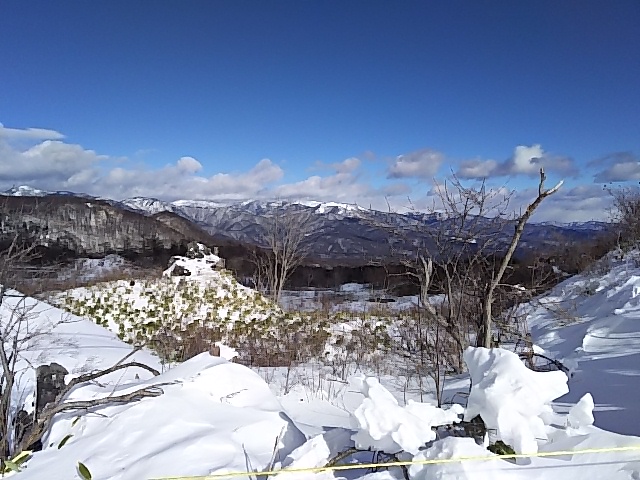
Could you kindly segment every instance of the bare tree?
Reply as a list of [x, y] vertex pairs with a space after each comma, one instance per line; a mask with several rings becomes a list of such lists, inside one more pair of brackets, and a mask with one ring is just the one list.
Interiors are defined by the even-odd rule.
[[0, 253], [0, 308], [6, 308], [5, 302], [9, 299], [13, 299], [16, 303], [11, 307], [8, 318], [0, 320], [0, 363], [2, 370], [0, 389], [0, 459], [7, 459], [13, 450], [11, 442], [14, 410], [12, 403], [12, 397], [16, 380], [17, 366], [20, 350], [36, 336], [41, 332], [37, 331], [26, 331], [25, 327], [29, 321], [33, 307], [25, 302], [26, 297], [9, 288], [8, 282], [13, 279], [13, 271], [19, 264], [23, 264], [33, 257], [35, 245], [23, 246], [19, 234], [15, 232], [7, 249]]
[[617, 246], [620, 248], [635, 247], [640, 241], [640, 189], [636, 187], [627, 187], [616, 189], [608, 188], [608, 192], [613, 198], [613, 208], [610, 217], [617, 228]]
[[[524, 213], [514, 218], [510, 202], [514, 192], [501, 189], [488, 189], [484, 181], [478, 188], [467, 188], [455, 177], [435, 186], [436, 200], [430, 214], [423, 218], [424, 222], [416, 227], [422, 234], [422, 241], [411, 251], [394, 250], [396, 257], [407, 267], [407, 273], [417, 279], [421, 288], [418, 315], [404, 318], [398, 329], [399, 335], [395, 352], [407, 357], [414, 366], [417, 373], [430, 376], [435, 383], [437, 400], [441, 402], [443, 383], [448, 372], [459, 372], [463, 370], [462, 352], [471, 344], [491, 346], [492, 321], [495, 314], [510, 316], [514, 322], [518, 312], [514, 305], [523, 300], [528, 293], [520, 287], [501, 282], [513, 273], [510, 263], [526, 223], [542, 200], [559, 189], [562, 182], [547, 191], [544, 187], [545, 173], [541, 171], [538, 197], [529, 205]], [[547, 280], [540, 270], [531, 270], [531, 282]], [[500, 326], [502, 331], [519, 336], [506, 319]], [[404, 234], [389, 226], [389, 231]]]
[[543, 167], [540, 170], [540, 178], [538, 190], [538, 196], [528, 206], [524, 213], [518, 219], [512, 239], [506, 252], [503, 257], [497, 272], [493, 274], [486, 293], [483, 305], [483, 322], [482, 327], [483, 335], [483, 346], [489, 349], [492, 345], [492, 310], [495, 291], [500, 283], [519, 242], [526, 224], [536, 209], [545, 198], [555, 193], [562, 185], [564, 181], [561, 181], [552, 188], [546, 190], [544, 185], [546, 178]]
[[313, 227], [312, 220], [312, 212], [303, 208], [298, 208], [294, 205], [285, 205], [275, 210], [267, 219], [264, 238], [267, 252], [258, 252], [255, 260], [258, 273], [266, 284], [270, 294], [275, 302], [280, 302], [285, 283], [296, 267], [298, 267], [307, 255], [309, 247], [309, 236], [312, 232]]
[[[482, 296], [484, 278], [490, 266], [493, 253], [499, 249], [507, 220], [509, 203], [513, 192], [487, 189], [484, 182], [477, 188], [467, 188], [455, 177], [436, 186], [437, 199], [430, 214], [430, 224], [422, 228], [423, 241], [411, 258], [405, 254], [403, 261], [411, 273], [419, 279], [421, 290], [420, 303], [426, 325], [437, 334], [431, 338], [439, 344], [427, 346], [438, 355], [434, 359], [438, 365], [459, 371], [463, 368], [462, 354], [477, 329], [481, 311], [479, 300]], [[448, 345], [448, 353], [442, 350], [442, 345]], [[430, 292], [441, 294], [435, 298]]]
[[[444, 382], [449, 373], [463, 371], [462, 354], [477, 331], [481, 314], [481, 300], [484, 279], [491, 263], [491, 254], [498, 249], [503, 238], [511, 192], [488, 189], [483, 181], [479, 188], [466, 188], [455, 176], [441, 184], [436, 184], [436, 199], [432, 208], [414, 226], [399, 230], [391, 224], [384, 227], [389, 231], [392, 255], [406, 267], [405, 274], [415, 278], [420, 287], [418, 309], [411, 315], [403, 316], [397, 326], [397, 336], [393, 351], [407, 359], [408, 374], [415, 373], [418, 377], [429, 376], [434, 381], [437, 401], [442, 402]], [[420, 239], [410, 244], [398, 237], [404, 235]]]

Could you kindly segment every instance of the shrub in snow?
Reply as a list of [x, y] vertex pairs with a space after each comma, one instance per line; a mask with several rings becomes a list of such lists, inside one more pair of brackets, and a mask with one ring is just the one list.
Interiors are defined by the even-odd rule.
[[370, 449], [393, 454], [403, 450], [415, 455], [425, 444], [434, 440], [436, 436], [433, 427], [450, 424], [460, 421], [459, 416], [464, 409], [459, 405], [453, 405], [448, 411], [429, 404], [410, 401], [406, 406], [401, 407], [393, 396], [375, 377], [355, 379], [353, 383], [365, 397], [361, 405], [353, 412], [352, 419], [353, 428], [359, 430], [352, 437], [358, 449]]
[[537, 439], [547, 439], [545, 426], [550, 423], [553, 413], [550, 402], [568, 392], [566, 374], [560, 371], [544, 372], [535, 372], [527, 368], [515, 353], [498, 348], [492, 349], [468, 347], [463, 356], [470, 373], [472, 385], [465, 414], [465, 421], [480, 415], [489, 431], [495, 434], [495, 441], [500, 440], [513, 447], [516, 453], [536, 453], [538, 449]]
[[[251, 350], [247, 345], [254, 347], [252, 351], [268, 351], [275, 357], [274, 349], [259, 348], [258, 342], [271, 345], [284, 337], [287, 332], [306, 331], [301, 319], [289, 317], [277, 306], [255, 291], [240, 285], [228, 272], [211, 270], [211, 263], [220, 259], [214, 255], [209, 255], [202, 258], [190, 259], [175, 256], [171, 266], [162, 278], [137, 281], [133, 285], [128, 281], [110, 282], [72, 290], [62, 294], [52, 296], [51, 301], [80, 316], [87, 316], [116, 333], [123, 340], [133, 343], [141, 343], [152, 346], [166, 362], [180, 361], [188, 357], [187, 353], [197, 353], [208, 350], [216, 340], [243, 351]], [[175, 278], [170, 275], [177, 270], [189, 271], [191, 276]]]

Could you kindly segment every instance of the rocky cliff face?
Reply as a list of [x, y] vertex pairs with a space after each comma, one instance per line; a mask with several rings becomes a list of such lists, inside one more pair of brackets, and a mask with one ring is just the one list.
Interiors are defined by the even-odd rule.
[[21, 240], [46, 248], [67, 250], [77, 255], [98, 256], [112, 253], [168, 251], [186, 243], [190, 238], [185, 234], [158, 220], [139, 213], [116, 207], [104, 201], [67, 196], [50, 195], [42, 197], [4, 197], [0, 203], [0, 234], [3, 242], [11, 241], [17, 234]]

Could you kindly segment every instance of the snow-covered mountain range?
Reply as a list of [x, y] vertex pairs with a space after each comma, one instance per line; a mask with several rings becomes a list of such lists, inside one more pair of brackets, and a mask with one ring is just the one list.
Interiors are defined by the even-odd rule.
[[[311, 256], [317, 259], [351, 259], [358, 256], [373, 259], [415, 251], [415, 247], [425, 242], [425, 231], [452, 222], [440, 213], [409, 212], [405, 213], [384, 212], [368, 209], [358, 205], [330, 202], [249, 201], [226, 204], [216, 202], [183, 200], [167, 202], [152, 198], [136, 197], [119, 202], [125, 207], [148, 214], [154, 214], [161, 211], [169, 211], [193, 221], [212, 234], [225, 236], [242, 242], [260, 244], [270, 217], [294, 211], [307, 215], [313, 224], [313, 247]], [[564, 239], [570, 241], [588, 238], [606, 229], [607, 224], [600, 222], [570, 223], [569, 224], [531, 223], [526, 228], [520, 245], [524, 248], [535, 248], [545, 243], [554, 242]], [[504, 242], [508, 241], [513, 231], [512, 223], [499, 226], [504, 232]], [[481, 219], [487, 225], [487, 232], [495, 233], [496, 226], [488, 219]]]
[[[104, 199], [114, 206], [148, 215], [170, 212], [190, 220], [211, 234], [249, 244], [264, 244], [264, 236], [270, 217], [294, 211], [307, 215], [313, 227], [310, 257], [318, 261], [336, 260], [342, 262], [369, 261], [414, 251], [425, 242], [425, 231], [436, 226], [446, 225], [450, 220], [437, 213], [410, 212], [404, 213], [383, 212], [369, 209], [357, 205], [332, 202], [294, 201], [262, 201], [254, 200], [231, 203], [225, 203], [203, 200], [179, 200], [171, 202], [145, 197], [134, 197], [120, 201]], [[520, 244], [521, 248], [535, 248], [543, 244], [563, 239], [568, 241], [581, 240], [605, 229], [607, 224], [599, 222], [565, 224], [541, 223], [529, 223]], [[20, 196], [71, 195], [87, 198], [86, 195], [67, 192], [47, 192], [25, 186], [19, 186], [6, 191], [4, 195]], [[500, 227], [504, 232], [504, 242], [508, 241], [513, 231], [512, 225], [507, 223]], [[487, 229], [495, 228], [488, 219], [480, 219], [487, 222]]]

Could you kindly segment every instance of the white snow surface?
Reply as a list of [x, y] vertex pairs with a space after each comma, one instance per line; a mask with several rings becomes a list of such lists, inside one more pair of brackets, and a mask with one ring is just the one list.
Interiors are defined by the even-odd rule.
[[570, 409], [566, 419], [569, 427], [579, 430], [585, 427], [593, 425], [594, 419], [593, 413], [594, 405], [593, 397], [589, 392], [581, 398], [579, 402]]
[[[174, 257], [173, 262], [163, 273], [166, 276], [170, 276], [176, 266], [179, 266], [187, 269], [191, 274], [190, 276], [203, 278], [216, 276], [213, 269], [221, 260], [217, 255], [211, 253], [209, 254], [203, 254], [202, 258], [195, 258], [191, 259], [183, 256]], [[198, 244], [201, 252], [204, 247], [202, 244]]]
[[464, 411], [460, 405], [453, 405], [448, 411], [426, 403], [420, 403], [409, 400], [408, 404], [402, 407], [388, 390], [380, 384], [376, 378], [370, 377], [360, 379], [354, 379], [353, 385], [359, 388], [364, 397], [362, 403], [355, 411], [353, 415], [353, 428], [358, 431], [352, 436], [357, 448], [392, 453], [403, 451], [415, 454], [427, 443], [432, 441], [437, 437], [432, 427], [460, 422], [459, 415]]
[[[537, 351], [561, 360], [572, 369], [569, 378], [562, 372], [533, 373], [513, 353], [499, 349], [467, 349], [465, 356], [472, 382], [465, 418], [481, 415], [491, 430], [483, 445], [477, 445], [473, 439], [452, 437], [437, 438], [432, 427], [456, 421], [462, 412], [458, 406], [443, 411], [428, 403], [409, 402], [401, 406], [397, 392], [391, 392], [372, 377], [356, 377], [344, 391], [343, 404], [356, 403], [349, 413], [295, 391], [279, 400], [260, 376], [244, 367], [204, 353], [154, 378], [147, 370], [130, 368], [74, 390], [69, 400], [85, 400], [124, 393], [147, 386], [159, 385], [164, 394], [128, 404], [57, 415], [41, 452], [36, 452], [16, 479], [77, 478], [76, 467], [80, 461], [90, 469], [95, 479], [140, 479], [283, 468], [320, 467], [342, 450], [355, 446], [383, 450], [419, 462], [474, 457], [464, 462], [412, 465], [409, 469], [410, 480], [450, 479], [539, 480], [561, 476], [563, 480], [640, 479], [640, 451], [610, 452], [607, 448], [640, 447], [640, 393], [636, 379], [640, 376], [640, 254], [634, 253], [621, 258], [610, 257], [608, 267], [566, 280], [545, 296], [525, 306]], [[111, 366], [133, 350], [103, 327], [35, 300], [6, 297], [0, 309], [0, 320], [5, 324], [14, 310], [27, 307], [30, 332], [42, 331], [23, 352], [13, 403], [29, 405], [33, 395], [33, 365], [58, 361], [74, 375]], [[277, 475], [283, 479], [397, 480], [403, 478], [399, 468], [371, 473], [365, 470]], [[520, 453], [586, 450], [606, 450], [550, 457], [532, 457], [510, 461], [500, 460], [486, 450], [487, 444], [500, 438]], [[160, 369], [158, 358], [141, 349], [130, 358]], [[371, 453], [344, 461], [365, 463], [371, 460]], [[74, 435], [58, 450], [61, 439]], [[203, 276], [212, 266], [204, 261]], [[454, 379], [457, 390], [465, 380]], [[234, 353], [221, 348], [229, 358]]]
[[[411, 480], [459, 479], [492, 480], [497, 478], [496, 464], [484, 462], [455, 464], [413, 465], [408, 468]], [[477, 445], [473, 439], [448, 437], [436, 443], [433, 447], [414, 456], [413, 460], [419, 461], [456, 458], [461, 457], [489, 457], [493, 455], [481, 445]]]
[[547, 440], [545, 427], [555, 420], [550, 402], [568, 392], [566, 373], [560, 371], [536, 372], [529, 370], [515, 353], [502, 349], [470, 348], [465, 351], [464, 359], [469, 369], [472, 385], [465, 413], [465, 420], [470, 420], [477, 415], [481, 416], [488, 430], [495, 433], [494, 441], [500, 440], [513, 447], [516, 453], [536, 453], [538, 449], [538, 440]]
[[589, 392], [595, 404], [594, 412], [595, 426], [622, 434], [640, 435], [640, 319], [640, 252], [633, 251], [624, 255], [614, 252], [603, 259], [588, 272], [565, 280], [542, 298], [522, 307], [528, 314], [528, 323], [537, 349], [552, 358], [558, 359], [571, 369], [570, 391], [556, 402], [565, 412]]
[[[161, 375], [136, 384], [116, 387], [118, 394], [147, 385], [162, 385], [163, 395], [122, 406], [114, 406], [96, 410], [97, 415], [85, 415], [73, 426], [74, 415], [63, 416], [56, 422], [47, 443], [49, 447], [37, 455], [21, 476], [35, 479], [47, 477], [54, 470], [72, 477], [77, 461], [82, 461], [91, 471], [94, 478], [125, 479], [135, 480], [170, 476], [201, 475], [246, 470], [248, 465], [257, 470], [265, 469], [274, 455], [284, 457], [304, 441], [304, 437], [283, 412], [280, 404], [259, 376], [244, 367], [204, 353]], [[93, 398], [110, 394], [115, 387], [84, 387], [75, 395], [80, 398]], [[64, 456], [56, 446], [68, 434], [75, 434], [64, 447]]]

